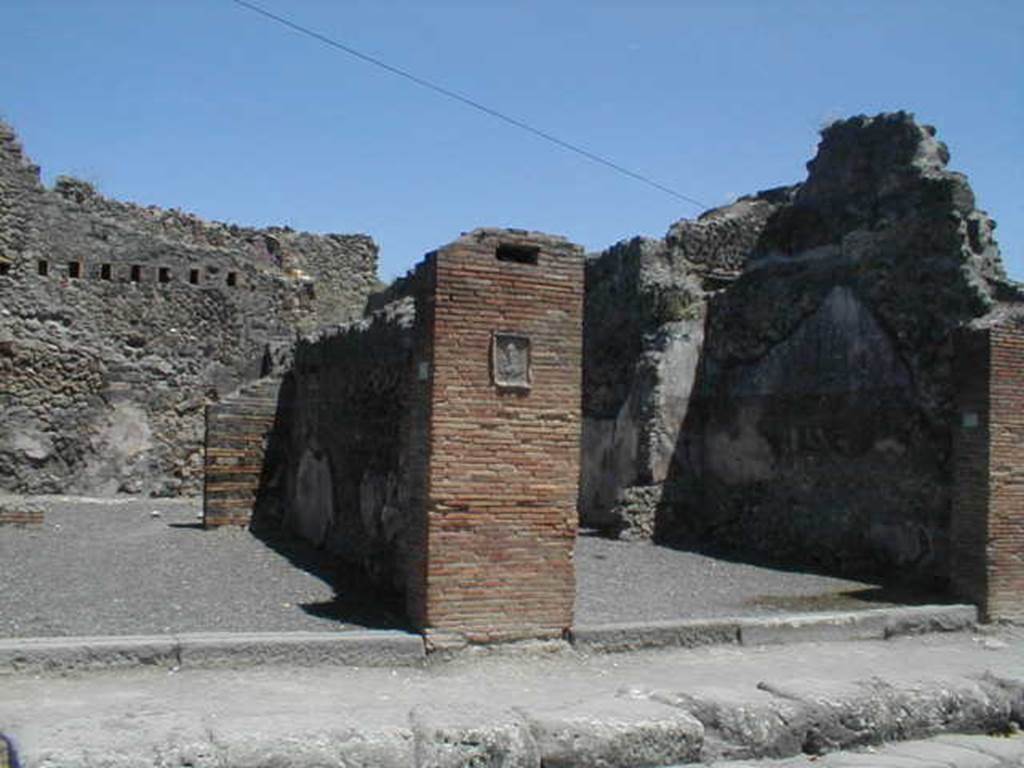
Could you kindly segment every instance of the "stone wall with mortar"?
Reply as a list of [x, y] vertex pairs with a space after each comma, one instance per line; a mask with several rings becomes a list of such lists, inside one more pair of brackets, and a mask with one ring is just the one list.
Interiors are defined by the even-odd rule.
[[[584, 462], [614, 467], [602, 504], [593, 504], [595, 483], [584, 471], [582, 517], [604, 527], [652, 529], [663, 539], [848, 574], [909, 577], [940, 585], [947, 576], [952, 483], [951, 432], [954, 416], [952, 331], [1021, 301], [1024, 294], [1005, 277], [993, 235], [994, 223], [977, 208], [965, 177], [947, 170], [948, 149], [908, 114], [898, 113], [841, 121], [826, 129], [805, 183], [764, 193], [710, 214], [736, 221], [708, 238], [690, 222], [681, 222], [664, 241], [622, 245], [598, 257], [588, 268], [587, 347], [627, 346], [617, 363], [617, 389], [604, 388], [600, 360], [586, 358], [585, 409], [589, 432], [603, 437], [598, 452], [587, 439]], [[673, 305], [682, 316], [660, 318], [652, 309], [650, 285], [693, 286]], [[610, 315], [614, 295], [621, 291], [633, 301], [629, 323]], [[650, 462], [652, 435], [664, 437], [657, 452], [666, 463]], [[657, 382], [669, 382], [674, 405], [668, 408]], [[657, 416], [673, 411], [663, 430]], [[671, 347], [673, 333], [688, 342]], [[650, 373], [675, 368], [671, 376]]]
[[417, 400], [416, 380], [418, 301], [420, 278], [409, 283], [410, 293], [378, 309], [363, 320], [340, 326], [329, 326], [302, 337], [295, 348], [293, 368], [283, 376], [253, 523], [254, 530], [282, 527], [362, 568], [375, 582], [398, 591], [407, 591], [421, 538], [414, 536], [422, 505], [419, 493], [421, 468], [416, 454], [423, 449], [416, 428], [424, 399]]
[[84, 182], [62, 177], [51, 190], [42, 187], [38, 168], [27, 161], [12, 130], [0, 124], [0, 382], [0, 407], [5, 415], [0, 430], [0, 487], [19, 492], [148, 493], [163, 495], [198, 492], [202, 479], [203, 407], [261, 374], [268, 344], [293, 337], [297, 330], [358, 316], [375, 283], [376, 247], [366, 236], [312, 235], [279, 228], [259, 230], [208, 222], [178, 211], [144, 208], [103, 198]]
[[787, 200], [792, 190], [784, 188], [742, 198], [732, 205], [708, 211], [697, 220], [676, 222], [662, 240], [638, 238], [617, 244], [587, 259], [584, 349], [584, 415], [580, 512], [583, 525], [619, 531], [622, 535], [651, 536], [656, 512], [686, 416], [704, 343], [708, 301], [738, 278], [770, 215]]

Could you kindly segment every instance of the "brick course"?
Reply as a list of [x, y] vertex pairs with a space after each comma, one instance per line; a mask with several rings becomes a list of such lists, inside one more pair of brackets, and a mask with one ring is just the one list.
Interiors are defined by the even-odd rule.
[[1024, 619], [1024, 329], [1007, 325], [962, 332], [957, 339], [957, 367], [959, 419], [954, 432], [955, 477], [956, 489], [951, 527], [952, 553], [951, 583], [955, 593], [980, 605], [985, 619]]
[[[571, 625], [575, 585], [572, 555], [576, 530], [580, 433], [583, 258], [580, 250], [562, 240], [504, 231], [482, 230], [463, 238], [433, 255], [432, 348], [430, 352], [430, 395], [425, 586], [421, 604], [409, 606], [423, 627], [463, 633], [472, 640], [486, 641], [528, 636], [557, 636]], [[497, 332], [530, 339], [530, 379], [528, 388], [499, 386], [492, 376], [492, 346]], [[535, 264], [496, 259], [498, 244], [538, 248]]]
[[270, 434], [275, 424], [279, 381], [268, 379], [248, 385], [221, 402], [208, 405], [205, 411], [206, 431], [205, 435], [203, 512], [205, 528], [230, 525], [249, 526], [263, 477], [265, 455]]

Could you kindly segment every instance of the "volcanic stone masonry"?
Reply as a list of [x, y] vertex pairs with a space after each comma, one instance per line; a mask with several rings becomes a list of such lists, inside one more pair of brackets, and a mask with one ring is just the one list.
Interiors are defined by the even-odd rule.
[[271, 434], [254, 527], [283, 525], [362, 567], [378, 581], [404, 592], [409, 620], [421, 629], [458, 632], [475, 641], [560, 635], [570, 626], [575, 591], [572, 555], [576, 529], [579, 462], [583, 251], [560, 238], [514, 230], [476, 230], [428, 256], [413, 274], [393, 287], [382, 305], [363, 321], [302, 338], [282, 387], [274, 430]]
[[166, 496], [199, 492], [203, 475], [204, 404], [215, 402], [262, 373], [268, 344], [291, 343], [297, 331], [359, 316], [375, 283], [377, 246], [365, 235], [311, 235], [280, 228], [258, 230], [207, 222], [181, 212], [139, 207], [105, 199], [84, 182], [62, 177], [51, 191], [41, 186], [38, 167], [28, 163], [10, 127], [0, 124], [0, 411], [0, 488], [25, 493], [146, 493]]
[[479, 640], [556, 635], [571, 623], [575, 521], [611, 533], [847, 575], [905, 580], [974, 601], [991, 618], [1019, 618], [1024, 610], [1024, 425], [1024, 290], [1004, 273], [991, 219], [978, 209], [965, 176], [948, 170], [949, 152], [930, 129], [901, 112], [839, 121], [826, 128], [805, 182], [758, 193], [672, 226], [664, 239], [635, 238], [588, 257], [561, 238], [514, 230], [478, 229], [431, 255], [409, 276], [376, 293], [376, 248], [369, 238], [241, 228], [107, 200], [83, 182], [62, 178], [48, 191], [7, 127], [0, 132], [0, 489], [29, 492], [190, 494], [205, 476], [205, 523], [287, 527], [404, 593], [410, 621], [432, 632], [456, 631]]
[[[952, 439], [958, 420], [953, 331], [969, 324], [988, 321], [1012, 333], [1024, 311], [1024, 292], [1003, 273], [992, 220], [977, 209], [966, 177], [946, 170], [949, 150], [908, 114], [898, 113], [838, 122], [826, 128], [806, 182], [757, 194], [672, 227], [664, 240], [635, 240], [619, 244], [587, 261], [584, 367], [584, 433], [581, 518], [584, 525], [844, 574], [913, 580], [943, 590], [949, 579], [955, 468]], [[1006, 500], [990, 507], [991, 525], [1021, 525], [1020, 499], [1012, 489], [1020, 469], [1020, 432], [1006, 420], [991, 476]], [[993, 381], [1020, 381], [1019, 346], [1016, 361], [992, 368]], [[1021, 558], [1021, 540], [1006, 533], [1014, 555], [999, 555], [1001, 567]], [[1012, 419], [1005, 397], [992, 418]], [[966, 375], [984, 377], [986, 370], [970, 368]], [[983, 554], [981, 538], [970, 546]]]

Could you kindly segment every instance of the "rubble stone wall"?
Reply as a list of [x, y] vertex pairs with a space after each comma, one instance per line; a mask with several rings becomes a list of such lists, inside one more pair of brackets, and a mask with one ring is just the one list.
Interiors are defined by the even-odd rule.
[[580, 512], [583, 525], [616, 530], [629, 535], [651, 536], [655, 514], [689, 408], [704, 344], [708, 301], [738, 278], [769, 217], [792, 191], [783, 188], [759, 193], [723, 208], [709, 211], [696, 220], [676, 222], [662, 240], [634, 238], [587, 258], [584, 349], [584, 422]]
[[[581, 512], [584, 523], [655, 534], [662, 539], [847, 574], [910, 578], [941, 586], [947, 578], [954, 469], [951, 455], [955, 405], [953, 331], [980, 318], [996, 316], [1024, 298], [1003, 272], [992, 221], [977, 208], [966, 178], [946, 169], [950, 154], [933, 132], [904, 113], [841, 121], [826, 129], [805, 183], [766, 192], [673, 227], [664, 240], [619, 245], [588, 263], [587, 349], [625, 349], [615, 362], [585, 359], [585, 453]], [[633, 306], [624, 317], [613, 313], [615, 294], [628, 295]], [[651, 301], [669, 285], [680, 302]], [[664, 317], [655, 309], [669, 305], [680, 314]]]
[[0, 124], [0, 382], [0, 410], [0, 487], [19, 492], [148, 493], [167, 495], [198, 492], [202, 481], [203, 407], [261, 374], [267, 345], [294, 336], [296, 330], [358, 316], [375, 281], [376, 246], [365, 236], [318, 236], [281, 229], [256, 230], [208, 222], [178, 211], [144, 208], [103, 198], [86, 183], [62, 177], [52, 190], [41, 186], [38, 168], [27, 161], [11, 129]]
[[358, 322], [338, 327], [326, 327], [299, 340], [292, 369], [283, 378], [277, 405], [276, 425], [270, 439], [253, 527], [281, 526], [357, 565], [384, 586], [405, 592], [417, 554], [411, 550], [420, 542], [413, 532], [420, 509], [418, 490], [417, 433], [416, 383], [416, 298], [408, 295]]

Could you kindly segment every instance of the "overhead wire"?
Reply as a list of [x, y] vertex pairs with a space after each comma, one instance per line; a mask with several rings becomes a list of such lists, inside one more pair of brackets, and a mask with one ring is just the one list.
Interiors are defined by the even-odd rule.
[[617, 172], [700, 208], [706, 208], [705, 204], [670, 187], [578, 145], [562, 139], [550, 133], [434, 82], [363, 52], [324, 34], [279, 15], [247, 0], [229, 0], [237, 5], [302, 34], [434, 92], [488, 115]]

